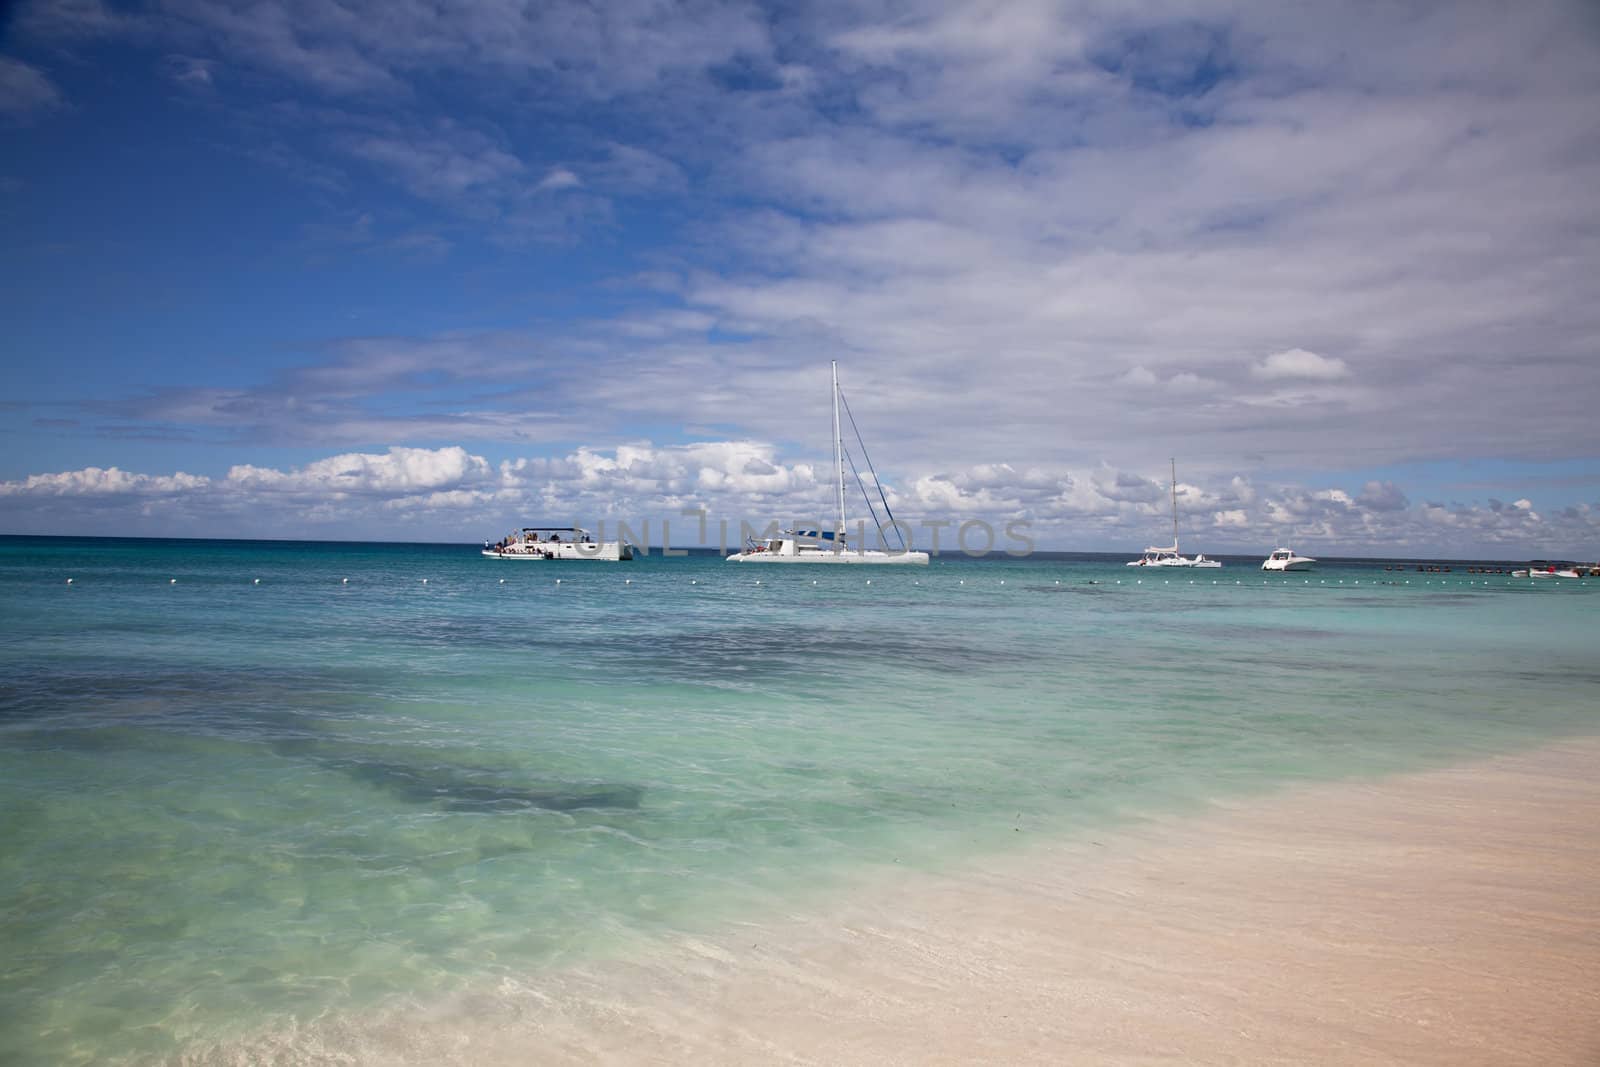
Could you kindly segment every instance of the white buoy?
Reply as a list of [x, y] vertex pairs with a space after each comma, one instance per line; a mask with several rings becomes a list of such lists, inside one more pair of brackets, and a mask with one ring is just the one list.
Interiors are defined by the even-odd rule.
[[964, 578], [963, 580], [959, 580], [959, 582], [958, 584], [964, 585]]
[[430, 579], [424, 578], [420, 580], [422, 584], [427, 584], [429, 580]]
[[867, 586], [872, 584], [872, 580], [867, 578], [866, 582]]
[[555, 580], [555, 584], [561, 584], [562, 580], [558, 578]]
[[174, 578], [169, 580], [169, 584], [177, 584], [177, 580], [178, 579]]
[[70, 577], [66, 579], [66, 584], [73, 584], [74, 579]]
[[691, 585], [695, 585], [697, 584], [697, 580], [693, 579], [691, 579]]
[[348, 578], [344, 578], [341, 580], [343, 584], [348, 584]]
[[258, 578], [253, 579], [253, 584], [258, 585], [259, 585], [261, 580]]
[[813, 581], [813, 585], [817, 585], [818, 584], [817, 580], [814, 579]]
[[625, 585], [631, 585], [631, 579], [625, 579]]
[[1059, 580], [1055, 580], [1054, 584], [1059, 586], [1060, 582]]

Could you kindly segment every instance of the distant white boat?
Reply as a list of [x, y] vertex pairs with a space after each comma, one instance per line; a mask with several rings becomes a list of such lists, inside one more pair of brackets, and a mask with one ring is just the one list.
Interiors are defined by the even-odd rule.
[[1132, 567], [1182, 567], [1190, 565], [1190, 561], [1178, 554], [1176, 548], [1168, 548], [1148, 547], [1141, 559], [1129, 561], [1126, 565]]
[[1261, 569], [1265, 571], [1306, 571], [1311, 569], [1316, 560], [1310, 557], [1298, 556], [1289, 549], [1285, 548], [1279, 548], [1274, 550], [1263, 563]]
[[[843, 470], [845, 453], [840, 416], [841, 395], [838, 382], [837, 361], [832, 362], [833, 420], [838, 513], [836, 530], [830, 531], [785, 531], [777, 536], [751, 541], [743, 551], [728, 556], [726, 562], [785, 564], [793, 563], [854, 565], [865, 564], [894, 565], [928, 565], [928, 552], [912, 550], [905, 544], [899, 552], [851, 547], [846, 540], [847, 527]], [[879, 495], [894, 530], [899, 533], [880, 486]], [[876, 486], [877, 478], [862, 444], [862, 453]], [[867, 503], [876, 521], [876, 512], [869, 497]], [[884, 528], [879, 524], [880, 538]]]
[[1536, 560], [1531, 562], [1527, 570], [1517, 570], [1512, 572], [1512, 577], [1549, 578], [1579, 578], [1594, 573], [1594, 569], [1568, 563], [1555, 563], [1544, 560]]
[[1179, 547], [1176, 495], [1175, 459], [1173, 457], [1171, 491], [1172, 501], [1173, 543], [1170, 547], [1147, 547], [1141, 559], [1127, 562], [1126, 566], [1147, 567], [1211, 568], [1219, 568], [1223, 565], [1219, 560], [1207, 559], [1201, 552], [1192, 558], [1182, 557]]
[[525, 527], [492, 544], [485, 542], [481, 555], [488, 557], [509, 560], [579, 560], [624, 561], [634, 559], [634, 545], [621, 541], [595, 542], [588, 531], [575, 527]]
[[1221, 561], [1207, 558], [1200, 552], [1193, 558], [1181, 556], [1175, 547], [1149, 547], [1140, 559], [1128, 562], [1126, 566], [1141, 567], [1217, 568], [1223, 567]]

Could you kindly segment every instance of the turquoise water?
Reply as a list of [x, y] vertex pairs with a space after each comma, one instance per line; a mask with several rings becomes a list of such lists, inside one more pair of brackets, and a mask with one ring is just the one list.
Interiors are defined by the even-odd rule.
[[738, 567], [708, 556], [569, 565], [483, 560], [473, 547], [0, 538], [0, 1062], [44, 1064], [163, 1059], [332, 1014], [431, 999], [605, 955], [738, 916], [769, 914], [890, 862], [939, 868], [1045, 834], [1113, 830], [1126, 819], [1311, 779], [1402, 770], [1600, 728], [1592, 637], [1600, 585], [1328, 565], [1308, 575], [1265, 576], [1251, 564], [1163, 576], [1090, 559], [940, 560], [926, 568]]

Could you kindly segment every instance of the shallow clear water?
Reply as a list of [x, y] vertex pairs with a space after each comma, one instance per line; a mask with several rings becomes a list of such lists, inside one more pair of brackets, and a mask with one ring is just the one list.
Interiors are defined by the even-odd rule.
[[483, 560], [472, 547], [0, 538], [0, 1062], [65, 1063], [170, 1057], [197, 1046], [404, 997], [425, 1002], [495, 976], [520, 977], [738, 915], [770, 913], [882, 863], [949, 865], [1042, 833], [1070, 833], [1301, 779], [1377, 773], [1492, 752], [1600, 726], [1592, 635], [1600, 585], [1328, 565], [1307, 575], [1263, 575], [1253, 564], [1162, 576], [1091, 559], [939, 560], [927, 568], [742, 567], [704, 556], [608, 564]]

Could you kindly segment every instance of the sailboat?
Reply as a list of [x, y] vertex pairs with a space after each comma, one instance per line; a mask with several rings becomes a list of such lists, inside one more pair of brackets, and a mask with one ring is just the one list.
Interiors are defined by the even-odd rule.
[[[929, 553], [910, 549], [893, 518], [858, 430], [855, 435], [891, 525], [903, 545], [899, 550], [880, 550], [849, 546], [846, 537], [847, 525], [844, 480], [844, 465], [847, 454], [843, 442], [840, 412], [842, 396], [838, 382], [837, 361], [832, 361], [832, 392], [837, 511], [837, 525], [833, 531], [789, 530], [776, 536], [751, 541], [743, 551], [728, 556], [726, 561], [744, 563], [887, 564], [928, 565]], [[869, 495], [866, 502], [876, 523], [877, 514]], [[884, 535], [881, 522], [878, 526], [880, 538]], [[857, 471], [857, 482], [866, 494]], [[852, 471], [856, 465], [851, 457]]]
[[1172, 504], [1173, 544], [1169, 547], [1147, 547], [1144, 554], [1140, 559], [1128, 562], [1126, 566], [1153, 567], [1221, 568], [1221, 561], [1208, 559], [1201, 552], [1192, 558], [1183, 557], [1179, 551], [1178, 520], [1176, 497], [1175, 457], [1170, 460], [1172, 467], [1171, 496]]

